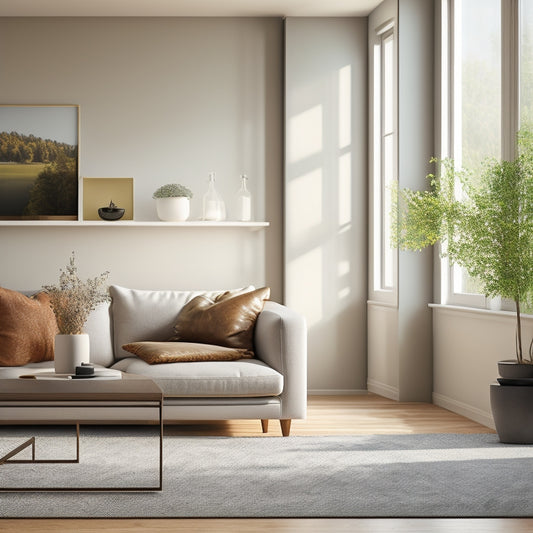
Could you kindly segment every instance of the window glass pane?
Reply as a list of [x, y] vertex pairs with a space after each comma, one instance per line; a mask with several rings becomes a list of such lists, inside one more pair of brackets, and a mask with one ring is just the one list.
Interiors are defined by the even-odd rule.
[[394, 269], [394, 252], [391, 246], [391, 230], [390, 215], [392, 206], [391, 203], [391, 187], [394, 176], [394, 135], [391, 134], [384, 137], [384, 185], [382, 193], [383, 199], [383, 221], [382, 225], [383, 229], [382, 246], [383, 268], [383, 278], [382, 283], [384, 288], [391, 289], [394, 285], [393, 271]]
[[394, 113], [393, 108], [394, 82], [393, 77], [394, 72], [393, 67], [393, 39], [392, 35], [384, 39], [384, 88], [384, 133], [387, 134], [393, 132], [393, 123]]
[[396, 250], [391, 247], [391, 184], [396, 178], [396, 156], [395, 137], [396, 89], [395, 85], [396, 59], [394, 52], [394, 35], [391, 29], [377, 36], [374, 48], [372, 88], [373, 106], [371, 119], [373, 126], [373, 201], [372, 236], [373, 263], [372, 272], [374, 297], [390, 301], [394, 298], [396, 259]]
[[479, 168], [481, 162], [486, 156], [501, 157], [501, 0], [463, 0], [456, 2], [455, 53], [455, 77], [456, 81], [455, 94], [461, 96], [456, 103], [454, 138], [460, 141], [455, 143], [454, 158], [466, 168], [473, 169]]
[[378, 291], [381, 287], [381, 247], [380, 243], [381, 229], [381, 43], [374, 45], [373, 108], [373, 216], [373, 290]]
[[[454, 145], [453, 156], [457, 164], [473, 171], [479, 170], [485, 157], [501, 157], [501, 0], [455, 0], [454, 34], [454, 102], [453, 133]], [[469, 277], [465, 270], [454, 265], [451, 281], [452, 294], [471, 294], [478, 293], [478, 283]]]
[[520, 52], [520, 110], [521, 124], [533, 124], [533, 0], [521, 0], [520, 7]]

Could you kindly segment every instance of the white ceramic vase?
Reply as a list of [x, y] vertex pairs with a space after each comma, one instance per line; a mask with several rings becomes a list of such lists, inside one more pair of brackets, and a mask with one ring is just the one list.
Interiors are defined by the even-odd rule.
[[54, 364], [55, 372], [59, 374], [75, 374], [76, 366], [80, 366], [83, 363], [89, 363], [90, 355], [89, 334], [68, 335], [59, 334], [55, 336], [54, 351]]
[[184, 221], [188, 219], [190, 212], [190, 199], [187, 197], [170, 197], [166, 198], [156, 198], [156, 206], [158, 217], [164, 221]]

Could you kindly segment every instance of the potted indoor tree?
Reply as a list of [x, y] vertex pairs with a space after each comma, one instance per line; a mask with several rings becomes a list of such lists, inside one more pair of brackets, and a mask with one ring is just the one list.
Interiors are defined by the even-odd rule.
[[[401, 249], [416, 250], [441, 242], [441, 254], [448, 256], [450, 262], [461, 266], [478, 281], [481, 291], [487, 296], [511, 299], [514, 303], [516, 319], [516, 339], [515, 358], [511, 361], [502, 361], [499, 365], [502, 382], [526, 384], [533, 376], [532, 345], [527, 349], [523, 342], [522, 321], [521, 315], [523, 306], [531, 303], [533, 294], [533, 136], [531, 131], [523, 129], [518, 136], [518, 156], [512, 161], [487, 160], [479, 177], [463, 170], [456, 171], [452, 160], [442, 160], [440, 176], [428, 175], [431, 187], [429, 191], [400, 190], [396, 196], [397, 204], [393, 212], [394, 243]], [[533, 424], [529, 423], [529, 436], [511, 437], [507, 428], [500, 430], [499, 423], [505, 419], [505, 425], [513, 420], [508, 408], [509, 396], [531, 395], [532, 387], [522, 388], [522, 393], [507, 387], [496, 388], [491, 387], [491, 403], [496, 426], [501, 440], [508, 442], [533, 442]], [[513, 410], [518, 423], [526, 426], [517, 406]], [[457, 182], [462, 190], [461, 199], [457, 198], [455, 193]], [[530, 405], [526, 404], [524, 415], [530, 417]], [[508, 400], [499, 401], [505, 395]]]
[[191, 190], [184, 186], [179, 184], [172, 183], [161, 186], [153, 193], [153, 197], [156, 201], [156, 207], [158, 216], [161, 220], [168, 221], [184, 221], [188, 219], [190, 212], [190, 200], [193, 196]]

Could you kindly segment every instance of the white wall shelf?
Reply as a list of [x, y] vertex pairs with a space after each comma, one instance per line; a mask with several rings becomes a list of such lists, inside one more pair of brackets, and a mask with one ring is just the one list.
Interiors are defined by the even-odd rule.
[[23, 227], [27, 226], [36, 227], [168, 227], [191, 228], [241, 228], [256, 231], [267, 227], [271, 224], [267, 222], [211, 221], [193, 221], [175, 222], [153, 221], [134, 221], [130, 220], [109, 222], [107, 221], [85, 221], [63, 220], [0, 220], [0, 226], [12, 226]]

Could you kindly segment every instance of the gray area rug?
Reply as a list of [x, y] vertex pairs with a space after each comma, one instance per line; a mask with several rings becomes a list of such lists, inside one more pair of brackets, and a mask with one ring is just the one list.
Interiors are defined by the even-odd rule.
[[[433, 434], [429, 435], [384, 435], [329, 437], [265, 437], [253, 438], [168, 436], [164, 440], [164, 468], [163, 491], [154, 493], [0, 493], [0, 517], [17, 517], [520, 517], [533, 516], [533, 446], [500, 444], [496, 435], [486, 434], [463, 435]], [[29, 485], [98, 486], [157, 485], [158, 439], [153, 428], [101, 428], [85, 426], [81, 428], [81, 464], [57, 465], [0, 465], [0, 486]], [[0, 427], [0, 455], [22, 442], [25, 436], [37, 435], [37, 458], [55, 457], [70, 458], [75, 454], [75, 439], [72, 428], [28, 428]]]

